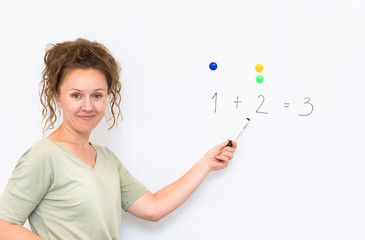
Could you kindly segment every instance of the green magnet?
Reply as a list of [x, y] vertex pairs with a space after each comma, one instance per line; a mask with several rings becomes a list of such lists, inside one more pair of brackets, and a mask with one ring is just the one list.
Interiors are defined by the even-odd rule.
[[264, 77], [262, 75], [258, 75], [256, 78], [256, 82], [258, 83], [262, 83], [264, 81]]

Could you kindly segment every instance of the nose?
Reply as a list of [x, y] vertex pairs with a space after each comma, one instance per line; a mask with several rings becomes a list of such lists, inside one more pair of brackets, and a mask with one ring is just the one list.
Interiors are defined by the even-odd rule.
[[88, 111], [88, 112], [93, 110], [93, 106], [92, 101], [90, 98], [85, 98], [83, 102], [82, 109], [82, 110], [87, 111]]

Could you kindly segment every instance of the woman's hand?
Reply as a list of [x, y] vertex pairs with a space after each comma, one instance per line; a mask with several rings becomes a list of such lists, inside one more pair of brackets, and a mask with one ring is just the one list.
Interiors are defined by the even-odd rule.
[[223, 169], [227, 167], [229, 163], [229, 160], [233, 158], [234, 153], [237, 146], [237, 143], [234, 141], [232, 141], [232, 147], [228, 147], [229, 140], [226, 141], [212, 148], [208, 151], [206, 153], [200, 161], [201, 164], [207, 169], [208, 173], [212, 171], [213, 170], [218, 170]]

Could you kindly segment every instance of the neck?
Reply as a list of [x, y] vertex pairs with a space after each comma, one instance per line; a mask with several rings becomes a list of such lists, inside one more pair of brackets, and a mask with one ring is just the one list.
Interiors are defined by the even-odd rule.
[[64, 123], [62, 123], [60, 127], [53, 132], [49, 137], [50, 138], [56, 141], [63, 142], [70, 144], [81, 146], [88, 146], [89, 144], [89, 138], [91, 134], [91, 132], [84, 133], [82, 132], [78, 132], [74, 130], [68, 126]]

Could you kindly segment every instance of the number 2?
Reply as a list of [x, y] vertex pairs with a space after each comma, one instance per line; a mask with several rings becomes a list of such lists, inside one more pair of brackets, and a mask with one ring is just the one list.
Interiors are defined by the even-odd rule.
[[263, 112], [259, 111], [263, 104], [265, 100], [265, 97], [263, 95], [259, 95], [258, 98], [262, 97], [262, 101], [258, 108], [257, 107], [256, 113], [265, 114], [269, 114], [267, 112]]

